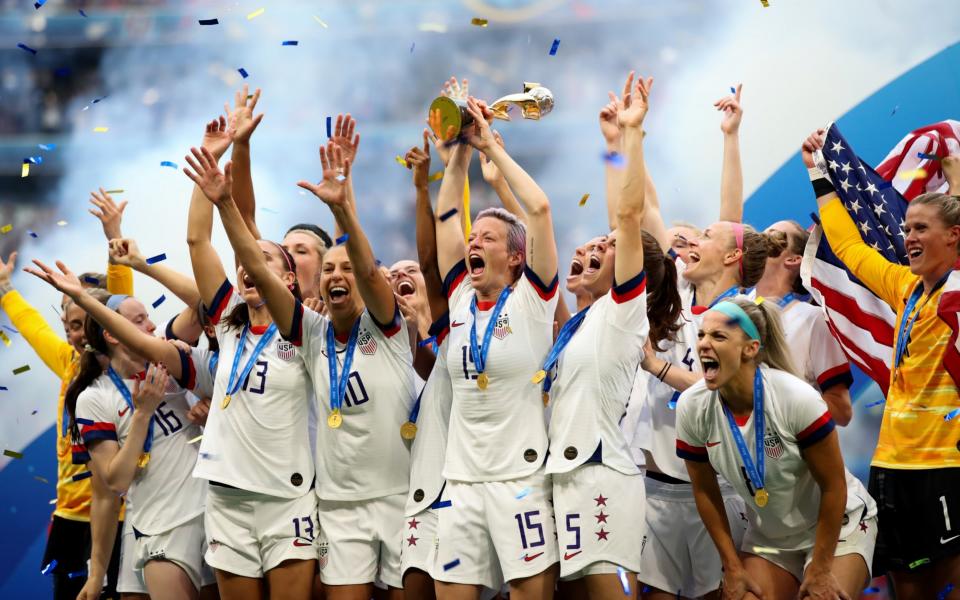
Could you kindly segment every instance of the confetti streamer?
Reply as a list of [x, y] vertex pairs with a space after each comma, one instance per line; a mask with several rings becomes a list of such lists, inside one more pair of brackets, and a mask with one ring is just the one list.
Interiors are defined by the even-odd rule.
[[162, 253], [155, 256], [146, 259], [146, 264], [151, 265], [163, 261], [167, 259], [165, 253]]
[[339, 245], [343, 244], [347, 242], [349, 238], [349, 234], [345, 233], [341, 236], [335, 239], [335, 245]]
[[265, 8], [261, 8], [252, 12], [247, 15], [247, 20], [251, 20], [265, 13]]
[[41, 150], [47, 151], [51, 151], [55, 150], [56, 146], [55, 144], [38, 144], [38, 148]]
[[205, 26], [216, 25], [220, 24], [217, 18], [213, 18], [211, 19], [201, 19], [198, 21], [200, 25]]
[[104, 126], [98, 126], [100, 127], [95, 127], [93, 130], [94, 133], [105, 133], [109, 131], [109, 128]]
[[445, 33], [447, 30], [447, 26], [442, 23], [427, 22], [425, 23], [420, 23], [418, 27], [420, 31], [428, 32]]
[[298, 41], [296, 40], [287, 40], [282, 42], [282, 46], [298, 46]]
[[428, 177], [428, 181], [432, 182], [441, 180], [444, 176], [444, 172], [443, 171], [439, 171]]
[[476, 18], [476, 17], [471, 19], [471, 25], [480, 27], [484, 27], [484, 28], [488, 26], [488, 20], [483, 18]]
[[886, 399], [883, 399], [870, 403], [865, 406], [868, 408], [873, 407], [884, 403]]
[[455, 215], [458, 211], [456, 208], [452, 208], [443, 214], [439, 217], [441, 222], [445, 221]]
[[581, 198], [579, 202], [579, 206], [582, 207], [586, 204], [591, 194], [587, 193], [581, 197]]
[[908, 567], [911, 569], [915, 569], [917, 567], [927, 564], [931, 562], [929, 558], [923, 558], [909, 563]]
[[24, 159], [23, 158], [24, 162], [28, 162], [32, 164], [42, 164], [43, 160], [43, 157], [39, 155], [36, 156], [28, 157]]
[[55, 559], [48, 564], [42, 568], [41, 573], [43, 575], [47, 575], [51, 573], [55, 569], [57, 565], [57, 560]]
[[80, 9], [78, 11], [81, 16], [85, 18], [89, 17], [88, 16], [85, 12], [84, 10]]
[[425, 347], [430, 345], [437, 340], [434, 336], [432, 336], [428, 338], [423, 340], [418, 343], [418, 347]]
[[39, 237], [36, 233], [30, 230], [27, 230], [28, 234], [33, 238], [35, 238], [35, 239]]
[[556, 38], [553, 42], [551, 47], [549, 53], [550, 56], [554, 56], [556, 55], [559, 48], [560, 43], [560, 39]]
[[279, 214], [279, 212], [275, 210], [268, 207], [260, 207], [260, 210], [267, 213], [272, 214]]
[[332, 137], [332, 117], [327, 115], [326, 120], [326, 129], [327, 137], [330, 138]]
[[111, 194], [119, 194], [124, 193], [124, 189], [114, 189], [110, 190], [106, 190], [106, 192], [104, 193]]
[[761, 0], [761, 3], [764, 8], [768, 8], [769, 6], [769, 1], [767, 0]]
[[460, 565], [460, 559], [458, 558], [450, 562], [443, 565], [444, 572], [452, 569]]
[[83, 280], [85, 282], [95, 286], [99, 286], [100, 281], [96, 278], [91, 276], [85, 276]]
[[202, 434], [188, 441], [187, 444], [191, 444], [195, 443], [199, 441], [203, 438], [203, 435]]
[[913, 170], [902, 172], [898, 175], [899, 178], [905, 180], [912, 180], [925, 178], [927, 176], [927, 172], [923, 168], [918, 168]]
[[939, 161], [943, 158], [934, 154], [930, 154], [921, 152], [918, 152], [917, 156], [922, 159], [925, 159]]
[[452, 500], [445, 500], [443, 501], [438, 501], [431, 505], [431, 508], [434, 509], [446, 508], [452, 506]]
[[162, 161], [160, 164], [161, 167], [168, 167], [177, 170], [179, 166], [175, 163], [171, 161]]
[[731, 86], [730, 89], [731, 94], [736, 94], [736, 90], [734, 86]]
[[154, 309], [156, 308], [163, 303], [166, 299], [164, 294], [160, 294], [162, 295], [154, 301], [152, 302], [152, 306]]
[[41, 482], [45, 484], [49, 484], [49, 480], [40, 476], [34, 476], [33, 478], [36, 480]]
[[12, 342], [5, 332], [1, 331], [0, 332], [0, 338], [7, 347], [11, 346]]
[[57, 225], [62, 227], [67, 225], [68, 223], [68, 222], [64, 220], [61, 220], [56, 223]]
[[29, 176], [30, 168], [30, 163], [26, 161], [22, 164], [21, 174], [21, 178], [25, 178]]
[[7, 325], [2, 325], [2, 328], [15, 334], [19, 334], [19, 331], [12, 327]]
[[[0, 386], [0, 391], [8, 391], [8, 388], [4, 386]], [[36, 414], [37, 411], [35, 409], [32, 414]]]
[[951, 411], [945, 415], [944, 416], [944, 421], [949, 421], [956, 417], [960, 414], [960, 408]]
[[629, 596], [631, 593], [629, 582], [626, 572], [624, 568], [620, 566], [617, 567], [617, 572], [624, 594]]
[[3, 455], [15, 459], [23, 459], [23, 454], [19, 452], [12, 450], [6, 449], [3, 451]]
[[249, 75], [247, 71], [243, 68], [238, 68], [238, 71], [239, 73], [244, 79], [248, 77]]
[[81, 577], [86, 577], [88, 573], [86, 569], [69, 573], [68, 574], [68, 578], [71, 579]]
[[85, 471], [72, 476], [71, 480], [74, 482], [80, 481], [91, 477], [92, 473], [89, 471]]
[[16, 375], [26, 372], [30, 370], [30, 366], [28, 365], [24, 365], [22, 366], [17, 368], [13, 370], [13, 374]]
[[414, 51], [415, 46], [415, 42], [414, 41], [411, 45], [409, 53], [410, 51], [411, 55]]
[[938, 593], [937, 600], [944, 600], [948, 597], [950, 593], [955, 587], [953, 583], [948, 583], [943, 590]]
[[754, 546], [751, 553], [758, 554], [780, 554], [780, 549], [770, 547]]
[[1, 227], [0, 228], [0, 233], [5, 234], [11, 231], [13, 228], [12, 224], [8, 224]]
[[38, 51], [22, 43], [18, 43], [17, 46], [19, 48], [36, 56], [37, 52]]
[[404, 158], [399, 155], [396, 155], [395, 160], [396, 162], [402, 166], [406, 167], [407, 166], [407, 162]]
[[322, 27], [327, 28], [328, 28], [328, 25], [322, 20], [317, 16], [315, 14], [313, 17]]
[[896, 105], [893, 109], [890, 114], [891, 117], [896, 113], [899, 108], [899, 105]]
[[529, 487], [526, 487], [518, 493], [515, 497], [517, 499], [522, 499], [528, 495], [529, 495], [530, 491], [531, 491]]
[[43, 6], [45, 4], [46, 0], [38, 0], [34, 3], [35, 9], [39, 10], [39, 8]]

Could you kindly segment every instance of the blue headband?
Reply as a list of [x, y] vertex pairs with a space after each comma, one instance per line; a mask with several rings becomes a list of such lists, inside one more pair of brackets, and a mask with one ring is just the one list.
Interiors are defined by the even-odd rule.
[[743, 309], [738, 304], [728, 301], [723, 301], [708, 309], [722, 313], [729, 317], [736, 324], [741, 328], [750, 339], [760, 341], [760, 335], [756, 326]]
[[122, 302], [130, 297], [129, 295], [121, 294], [114, 294], [109, 297], [106, 303], [106, 306], [113, 311], [117, 311]]

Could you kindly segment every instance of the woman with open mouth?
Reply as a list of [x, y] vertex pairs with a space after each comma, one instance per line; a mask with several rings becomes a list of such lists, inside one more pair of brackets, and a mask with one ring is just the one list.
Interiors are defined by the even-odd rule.
[[[956, 323], [957, 305], [944, 293], [954, 275], [960, 237], [960, 190], [952, 184], [951, 194], [927, 193], [913, 198], [906, 209], [901, 233], [909, 265], [891, 263], [865, 242], [827, 175], [815, 164], [814, 153], [820, 151], [829, 159], [832, 149], [824, 147], [824, 130], [816, 130], [802, 143], [802, 155], [814, 187], [824, 234], [836, 255], [852, 273], [896, 313], [893, 360], [878, 441], [871, 464], [868, 488], [881, 501], [879, 517], [884, 526], [877, 540], [877, 570], [889, 571], [898, 597], [911, 598], [934, 597], [960, 576], [960, 532], [957, 525], [960, 512], [960, 449], [956, 427], [948, 422], [960, 396], [960, 381], [947, 370], [948, 356], [956, 338], [949, 319]], [[957, 158], [948, 156], [940, 160], [948, 181], [955, 181]]]
[[[685, 461], [701, 517], [722, 559], [724, 599], [808, 597], [849, 600], [858, 597], [868, 582], [877, 530], [876, 505], [864, 488], [844, 467], [833, 419], [818, 392], [794, 374], [777, 309], [770, 303], [740, 297], [718, 303], [703, 314], [697, 349], [705, 378], [682, 393], [677, 404], [677, 454]], [[745, 501], [748, 523], [743, 542], [737, 548], [731, 535], [716, 474], [722, 475]]]

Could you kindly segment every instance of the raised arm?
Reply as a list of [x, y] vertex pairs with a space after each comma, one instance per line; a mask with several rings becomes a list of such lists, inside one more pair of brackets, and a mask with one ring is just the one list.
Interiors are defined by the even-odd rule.
[[636, 84], [630, 92], [630, 105], [626, 106], [622, 100], [618, 105], [617, 109], [619, 125], [623, 128], [626, 165], [621, 196], [616, 212], [617, 230], [617, 259], [615, 263], [615, 280], [617, 284], [624, 284], [638, 275], [643, 269], [642, 225], [645, 211], [646, 172], [643, 154], [643, 122], [648, 110], [649, 95], [653, 82], [652, 77], [645, 80], [642, 76], [637, 78]]
[[634, 71], [630, 71], [624, 86], [621, 101], [612, 91], [608, 92], [609, 100], [608, 104], [601, 109], [599, 116], [600, 129], [605, 141], [605, 183], [608, 226], [611, 231], [616, 229], [616, 215], [623, 186], [623, 171], [618, 159], [622, 154], [622, 132], [618, 117], [618, 105], [625, 103], [629, 106], [633, 84]]
[[231, 160], [233, 167], [232, 195], [246, 225], [256, 240], [261, 237], [255, 221], [256, 204], [251, 171], [250, 137], [264, 117], [264, 113], [254, 116], [253, 113], [262, 91], [258, 88], [250, 96], [248, 86], [244, 85], [235, 95], [233, 111], [225, 103], [225, 109], [229, 117], [230, 129], [233, 133], [233, 146]]
[[721, 181], [721, 204], [719, 220], [723, 221], [742, 222], [743, 214], [743, 179], [739, 140], [739, 128], [742, 116], [742, 110], [740, 103], [742, 84], [738, 84], [733, 95], [718, 100], [714, 105], [719, 110], [725, 112], [721, 127], [724, 137], [723, 163]]
[[[352, 165], [354, 164], [360, 141], [360, 135], [355, 133], [356, 121], [349, 113], [345, 114], [338, 114], [332, 132], [327, 141], [339, 147], [343, 158]], [[347, 195], [346, 200], [349, 205], [356, 207], [354, 189], [351, 184], [347, 189]], [[335, 222], [335, 238], [341, 238], [344, 232], [339, 223]]]
[[419, 264], [425, 282], [428, 301], [433, 319], [437, 319], [447, 312], [447, 301], [442, 289], [442, 279], [437, 260], [436, 226], [429, 193], [429, 172], [431, 163], [428, 130], [423, 131], [424, 144], [422, 149], [416, 146], [412, 147], [405, 156], [407, 167], [413, 171], [413, 181], [416, 192], [416, 241]]
[[[438, 195], [436, 230], [437, 258], [441, 276], [445, 278], [455, 264], [464, 259], [465, 251], [462, 215], [462, 195], [473, 150], [472, 146], [462, 143], [455, 143], [446, 166]], [[451, 140], [453, 136], [451, 131], [443, 139]]]
[[164, 365], [175, 379], [181, 379], [182, 372], [179, 353], [173, 345], [162, 339], [143, 332], [132, 323], [115, 311], [110, 309], [83, 289], [78, 278], [64, 263], [57, 261], [58, 272], [38, 260], [34, 260], [35, 268], [26, 268], [25, 271], [41, 279], [69, 297], [125, 346], [148, 361]]
[[[479, 155], [481, 167], [481, 171], [485, 181], [493, 188], [505, 209], [519, 219], [523, 223], [527, 224], [527, 215], [521, 207], [498, 167], [481, 152]], [[496, 142], [501, 148], [505, 147], [502, 137], [497, 131], [493, 131], [493, 135]]]
[[358, 220], [354, 205], [348, 201], [348, 189], [351, 185], [351, 162], [344, 157], [340, 147], [331, 142], [325, 147], [321, 146], [319, 151], [324, 179], [318, 184], [302, 181], [297, 184], [310, 191], [327, 205], [331, 211], [339, 227], [347, 238], [345, 246], [352, 265], [358, 290], [369, 312], [379, 324], [392, 323], [397, 313], [397, 303], [392, 288], [378, 266], [370, 244]]
[[489, 113], [489, 109], [479, 104], [475, 98], [470, 97], [467, 102], [467, 109], [475, 120], [474, 128], [466, 131], [468, 143], [487, 155], [503, 174], [507, 183], [515, 193], [527, 215], [527, 244], [526, 251], [527, 265], [543, 282], [550, 282], [557, 276], [558, 260], [549, 199], [529, 174], [524, 171], [495, 140], [485, 113]]
[[[96, 209], [88, 209], [101, 223], [105, 237], [108, 242], [117, 237], [122, 237], [121, 225], [123, 212], [127, 204], [126, 200], [117, 204], [109, 193], [99, 187], [99, 191], [91, 192], [90, 202]], [[132, 270], [127, 266], [108, 264], [106, 288], [111, 294], [120, 294], [133, 295], [134, 291]]]

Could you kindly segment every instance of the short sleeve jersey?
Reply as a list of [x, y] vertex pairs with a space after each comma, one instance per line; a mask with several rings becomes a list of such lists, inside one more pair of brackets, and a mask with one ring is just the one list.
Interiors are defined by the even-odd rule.
[[[223, 404], [236, 354], [241, 353], [235, 377], [239, 377], [266, 329], [251, 327], [241, 348], [242, 327], [227, 327], [225, 315], [242, 301], [229, 283], [224, 281], [209, 313], [220, 348], [211, 404], [194, 476], [245, 490], [282, 498], [297, 498], [310, 490], [314, 477], [314, 464], [308, 436], [308, 405], [314, 399], [305, 367], [295, 346], [275, 334], [256, 359], [248, 375], [225, 408]], [[206, 366], [193, 364], [198, 373]]]
[[849, 363], [840, 345], [831, 333], [821, 308], [805, 302], [792, 302], [782, 310], [782, 320], [788, 345], [791, 350], [795, 365], [808, 383], [822, 391], [839, 384], [849, 389], [853, 381]]
[[[139, 469], [127, 493], [131, 505], [137, 508], [130, 516], [132, 525], [141, 533], [152, 535], [163, 533], [203, 513], [206, 486], [204, 482], [190, 476], [198, 455], [197, 445], [187, 443], [200, 434], [200, 428], [186, 419], [189, 408], [185, 390], [170, 380], [167, 393], [152, 417], [153, 437], [149, 461], [145, 467]], [[81, 436], [86, 447], [104, 440], [116, 441], [122, 447], [126, 442], [132, 423], [133, 409], [105, 372], [78, 396], [76, 411], [77, 421], [80, 426]], [[133, 378], [122, 382], [132, 394], [134, 387]]]
[[191, 347], [189, 354], [179, 349], [181, 367], [181, 377], [178, 383], [184, 388], [201, 398], [213, 398], [216, 373], [219, 362], [219, 353], [206, 349]]
[[[820, 504], [820, 489], [802, 456], [802, 451], [823, 439], [832, 432], [835, 426], [825, 403], [811, 386], [793, 375], [763, 366], [761, 370], [764, 387], [764, 404], [765, 430], [763, 440], [765, 471], [764, 487], [769, 495], [768, 505], [760, 508], [754, 502], [755, 489], [748, 477], [717, 392], [709, 390], [702, 380], [681, 394], [677, 407], [677, 455], [686, 460], [708, 463], [729, 482], [746, 503], [749, 523], [765, 538], [784, 550], [810, 549], [814, 542]], [[846, 519], [840, 535], [841, 539], [858, 527], [860, 520], [876, 515], [876, 506], [862, 484], [845, 470], [847, 488]], [[755, 460], [755, 415], [751, 414], [746, 421], [737, 423], [751, 456]]]
[[589, 307], [582, 323], [560, 355], [550, 393], [550, 400], [553, 406], [549, 426], [550, 451], [548, 455], [546, 472], [551, 473], [568, 472], [590, 460], [598, 461], [624, 474], [639, 474], [628, 447], [628, 443], [619, 425], [624, 415], [649, 331], [646, 310], [646, 282], [644, 273], [640, 272], [637, 276], [613, 289]]
[[[471, 482], [508, 480], [534, 473], [544, 462], [548, 445], [541, 390], [531, 382], [552, 344], [553, 315], [557, 300], [558, 276], [545, 284], [528, 267], [516, 282], [496, 321], [486, 361], [487, 389], [481, 390], [476, 383], [478, 377], [470, 348], [470, 331], [474, 318], [470, 309], [475, 293], [468, 277], [465, 263], [461, 260], [445, 278], [450, 308], [450, 330], [446, 352], [446, 364], [452, 384], [453, 397], [447, 449], [443, 474], [448, 479]], [[490, 318], [492, 306], [478, 302], [476, 329], [479, 344]]]
[[[366, 309], [361, 315], [353, 360], [341, 406], [342, 424], [338, 429], [327, 426], [327, 418], [331, 412], [330, 399], [331, 385], [327, 346], [327, 329], [333, 326], [327, 317], [303, 308], [298, 301], [289, 339], [299, 348], [312, 380], [318, 404], [319, 418], [316, 438], [317, 492], [322, 500], [362, 500], [407, 492], [409, 479], [409, 449], [400, 432], [401, 427], [407, 420], [415, 398], [414, 375], [408, 328], [398, 309], [389, 323], [380, 325]], [[347, 339], [335, 339], [337, 376], [342, 378]]]

